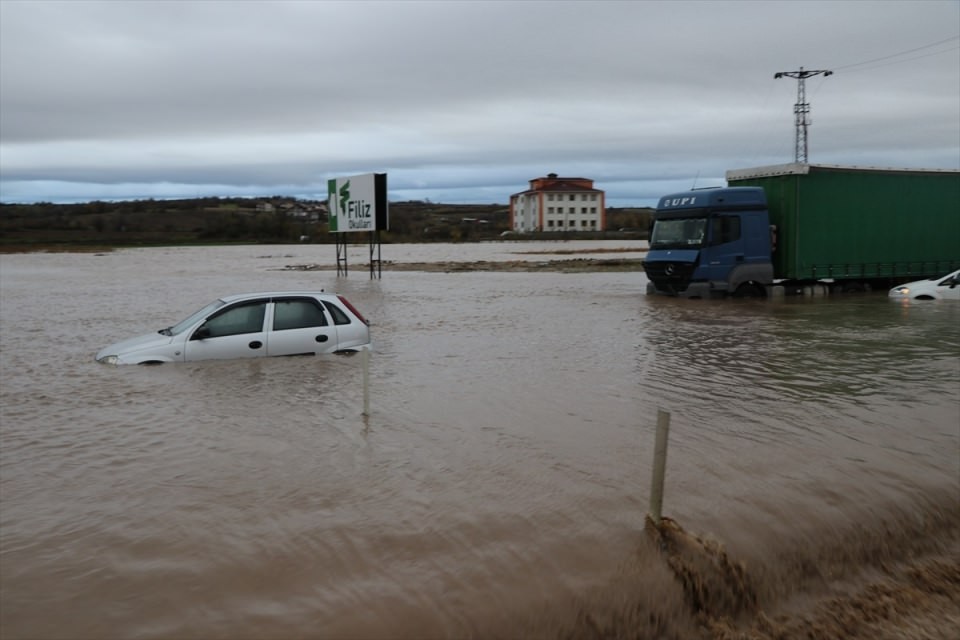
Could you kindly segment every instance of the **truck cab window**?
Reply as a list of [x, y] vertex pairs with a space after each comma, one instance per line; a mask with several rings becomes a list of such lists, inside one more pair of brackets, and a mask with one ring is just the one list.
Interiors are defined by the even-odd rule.
[[707, 222], [706, 218], [680, 218], [672, 219], [656, 220], [650, 242], [651, 247], [666, 248], [688, 248], [701, 246], [703, 240]]
[[711, 244], [717, 245], [732, 242], [740, 239], [741, 235], [741, 221], [739, 216], [716, 216], [712, 221]]

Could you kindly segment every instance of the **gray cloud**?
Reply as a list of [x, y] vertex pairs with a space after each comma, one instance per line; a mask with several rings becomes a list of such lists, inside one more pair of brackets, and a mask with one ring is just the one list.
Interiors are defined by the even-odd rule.
[[389, 173], [391, 199], [412, 197], [453, 202], [504, 202], [530, 179], [551, 171], [593, 178], [616, 204], [649, 204], [665, 189], [688, 186], [694, 180], [721, 181], [726, 169], [792, 161], [796, 80], [773, 78], [775, 72], [804, 68], [836, 71], [807, 81], [807, 100], [811, 103], [810, 160], [823, 163], [960, 168], [960, 3], [955, 1], [801, 2], [164, 2], [36, 2], [4, 0], [0, 7], [0, 197], [4, 202], [210, 195], [294, 195], [322, 197], [327, 177], [374, 171]]

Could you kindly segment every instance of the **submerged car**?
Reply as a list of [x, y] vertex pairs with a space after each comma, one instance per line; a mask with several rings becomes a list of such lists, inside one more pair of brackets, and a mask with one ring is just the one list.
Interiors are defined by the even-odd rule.
[[322, 292], [292, 291], [251, 293], [226, 296], [212, 302], [179, 323], [150, 334], [123, 341], [104, 348], [96, 354], [96, 361], [107, 364], [150, 364], [204, 360], [355, 352], [371, 345], [369, 323], [343, 295]]
[[960, 269], [945, 276], [923, 280], [911, 282], [892, 288], [889, 293], [889, 298], [903, 300], [928, 300], [939, 299], [960, 300]]

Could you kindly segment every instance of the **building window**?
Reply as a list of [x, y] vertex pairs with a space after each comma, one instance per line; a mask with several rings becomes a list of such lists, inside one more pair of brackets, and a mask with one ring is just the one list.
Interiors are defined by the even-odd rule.
[[587, 212], [587, 208], [585, 207], [581, 207], [581, 213], [586, 214]]
[[552, 220], [548, 220], [547, 222], [547, 226], [549, 227], [553, 227], [554, 225], [554, 221]]
[[569, 196], [569, 200], [572, 201], [574, 201], [576, 196], [574, 195], [576, 194], [570, 194]]
[[548, 207], [547, 209], [547, 213], [550, 214], [554, 213], [554, 207]]
[[553, 201], [554, 199], [554, 195], [552, 194], [548, 194], [547, 197], [548, 201]]

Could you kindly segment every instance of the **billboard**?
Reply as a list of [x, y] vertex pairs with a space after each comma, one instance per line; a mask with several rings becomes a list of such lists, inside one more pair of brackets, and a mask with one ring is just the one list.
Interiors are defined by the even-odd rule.
[[330, 179], [328, 185], [329, 232], [345, 232], [387, 230], [389, 221], [387, 194], [387, 174], [363, 174], [349, 177]]

